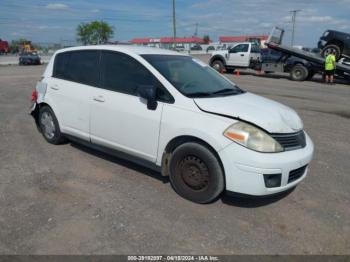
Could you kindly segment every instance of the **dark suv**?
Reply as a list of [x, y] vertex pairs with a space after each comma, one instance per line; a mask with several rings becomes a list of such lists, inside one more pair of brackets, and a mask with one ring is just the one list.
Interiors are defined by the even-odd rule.
[[320, 37], [320, 41], [318, 43], [318, 47], [322, 50], [320, 54], [324, 57], [328, 55], [331, 51], [335, 51], [336, 57], [338, 61], [341, 57], [343, 57], [350, 58], [350, 34], [333, 30], [328, 30], [324, 32], [324, 34]]

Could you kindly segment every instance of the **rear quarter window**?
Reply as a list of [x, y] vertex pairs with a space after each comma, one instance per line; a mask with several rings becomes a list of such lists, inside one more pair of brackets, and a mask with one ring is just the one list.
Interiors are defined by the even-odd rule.
[[73, 51], [69, 52], [61, 53], [56, 56], [54, 64], [53, 77], [93, 86], [98, 86], [99, 76], [99, 52], [92, 50], [86, 50], [81, 51]]

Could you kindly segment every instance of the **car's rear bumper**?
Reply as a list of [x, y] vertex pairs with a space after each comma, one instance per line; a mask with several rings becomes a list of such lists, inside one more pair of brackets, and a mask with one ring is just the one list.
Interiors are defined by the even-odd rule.
[[[307, 166], [312, 159], [314, 148], [313, 144], [310, 138], [306, 134], [306, 146], [301, 149], [277, 153], [260, 153], [246, 148], [234, 143], [231, 144], [219, 152], [220, 157], [224, 166], [226, 182], [226, 190], [238, 193], [250, 195], [259, 196], [274, 194], [285, 191], [295, 186], [299, 183], [306, 177], [308, 170]], [[281, 174], [281, 182], [280, 186], [268, 188], [265, 184], [264, 175], [271, 175], [274, 174]], [[296, 179], [288, 182], [290, 174], [293, 174], [300, 169], [300, 171]]]

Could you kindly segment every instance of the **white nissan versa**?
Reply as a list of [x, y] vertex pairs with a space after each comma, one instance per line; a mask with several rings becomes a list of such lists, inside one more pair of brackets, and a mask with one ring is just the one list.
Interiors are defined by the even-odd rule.
[[68, 48], [57, 51], [51, 59], [41, 80], [36, 87], [32, 94], [33, 105], [31, 111], [44, 137], [49, 143], [56, 144], [62, 143], [66, 139], [75, 140], [98, 149], [156, 168], [165, 176], [169, 176], [172, 186], [178, 194], [185, 198], [198, 203], [205, 203], [213, 201], [225, 190], [250, 195], [267, 195], [281, 192], [294, 187], [305, 178], [313, 153], [313, 143], [303, 129], [303, 124], [296, 112], [281, 104], [244, 91], [207, 65], [189, 56], [166, 50], [131, 46], [109, 46], [105, 45]]

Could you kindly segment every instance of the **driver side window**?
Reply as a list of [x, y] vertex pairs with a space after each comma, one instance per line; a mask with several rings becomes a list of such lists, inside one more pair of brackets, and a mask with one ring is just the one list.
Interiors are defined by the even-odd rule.
[[249, 46], [248, 44], [240, 44], [236, 46], [235, 46], [232, 48], [231, 48], [229, 52], [232, 53], [247, 52], [248, 52]]

